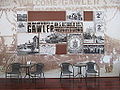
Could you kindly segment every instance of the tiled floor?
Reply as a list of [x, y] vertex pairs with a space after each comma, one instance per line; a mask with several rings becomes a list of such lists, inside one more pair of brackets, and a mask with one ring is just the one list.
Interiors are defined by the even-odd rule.
[[65, 78], [60, 80], [59, 78], [53, 78], [45, 79], [45, 82], [44, 79], [37, 79], [36, 81], [32, 79], [24, 79], [20, 80], [16, 79], [9, 79], [1, 78], [0, 81], [0, 90], [29, 90], [27, 89], [32, 90], [120, 90], [120, 78], [114, 78], [110, 77], [112, 78], [91, 78], [83, 79], [85, 78], [80, 79], [76, 78], [78, 79], [71, 79]]

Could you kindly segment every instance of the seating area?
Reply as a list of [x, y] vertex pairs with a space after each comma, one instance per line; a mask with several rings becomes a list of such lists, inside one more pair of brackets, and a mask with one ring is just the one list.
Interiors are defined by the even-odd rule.
[[8, 77], [12, 78], [10, 77], [15, 77], [19, 78], [22, 77], [21, 74], [21, 69], [20, 71], [21, 65], [20, 63], [13, 63], [9, 65], [8, 66], [6, 70], [5, 75], [6, 79]]
[[[95, 77], [99, 77], [100, 75], [100, 69], [97, 63], [93, 62], [81, 63], [82, 62], [73, 64], [65, 62], [60, 64], [60, 69], [58, 73], [59, 73], [59, 77], [62, 78], [79, 78], [92, 77], [90, 76]], [[45, 78], [44, 67], [45, 65], [42, 63], [26, 64], [17, 63], [13, 63], [9, 65], [8, 66], [6, 69], [5, 76], [7, 78]]]
[[[20, 78], [24, 77], [22, 78], [28, 78], [26, 77], [31, 78], [31, 77], [34, 78], [38, 78], [36, 77], [41, 78], [41, 77], [45, 78], [44, 75], [44, 70], [43, 72], [44, 66], [44, 64], [43, 63], [29, 64], [14, 63], [11, 64], [7, 66], [9, 67], [6, 68], [5, 77], [8, 78]], [[25, 76], [23, 77], [22, 74], [23, 73], [25, 72]]]

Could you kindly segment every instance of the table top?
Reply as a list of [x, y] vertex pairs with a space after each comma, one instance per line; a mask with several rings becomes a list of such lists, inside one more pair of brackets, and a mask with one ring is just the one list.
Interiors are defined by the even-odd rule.
[[34, 65], [32, 64], [22, 64], [21, 67], [25, 68], [26, 67], [30, 67]]
[[86, 67], [88, 65], [85, 63], [77, 63], [73, 65], [76, 67]]

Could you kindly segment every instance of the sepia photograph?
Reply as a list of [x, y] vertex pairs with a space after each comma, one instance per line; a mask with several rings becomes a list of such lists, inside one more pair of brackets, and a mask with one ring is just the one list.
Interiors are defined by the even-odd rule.
[[[0, 51], [1, 53], [3, 49], [4, 51], [5, 49], [6, 53], [16, 53], [16, 48], [14, 44], [15, 44], [15, 41], [14, 36], [0, 36], [0, 42], [1, 48], [0, 46]], [[4, 46], [4, 47], [3, 48], [3, 46]]]

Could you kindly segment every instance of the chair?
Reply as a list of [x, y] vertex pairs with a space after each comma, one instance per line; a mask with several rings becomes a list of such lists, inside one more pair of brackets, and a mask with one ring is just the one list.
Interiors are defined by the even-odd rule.
[[[98, 76], [99, 78], [100, 75], [100, 69], [98, 65], [94, 62], [87, 62], [86, 65], [87, 63], [86, 70], [86, 75], [85, 73], [86, 77], [85, 79], [86, 85], [89, 85], [87, 83], [90, 82], [90, 84], [92, 80], [95, 87], [96, 85], [97, 87], [97, 83], [99, 86], [99, 80], [100, 79], [95, 77]], [[90, 78], [88, 80], [88, 75]]]
[[19, 63], [13, 63], [9, 65], [8, 66], [6, 69], [5, 75], [6, 79], [8, 77], [12, 78], [10, 77], [15, 77], [19, 78], [23, 77], [21, 75], [21, 64]]
[[98, 65], [94, 62], [87, 62], [86, 65], [87, 63], [86, 72], [86, 76], [87, 78], [89, 74], [91, 76], [92, 75], [93, 77], [93, 74], [96, 78], [96, 76], [100, 76], [100, 69]]
[[42, 63], [38, 63], [36, 64], [35, 64], [31, 67], [34, 67], [35, 70], [31, 72], [30, 73], [32, 77], [36, 78], [38, 78], [36, 77], [41, 78], [42, 75], [44, 79], [45, 78], [43, 70], [44, 66], [44, 64]]
[[[64, 76], [69, 76], [70, 79], [70, 76], [74, 77], [74, 72], [73, 65], [69, 63], [65, 63], [67, 62], [63, 63], [60, 65], [61, 69], [60, 79], [61, 78]], [[71, 69], [71, 70], [70, 71], [70, 69]]]

